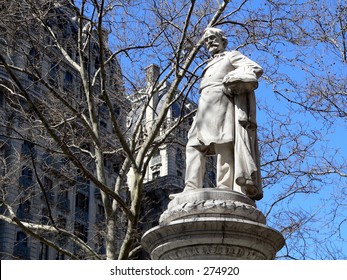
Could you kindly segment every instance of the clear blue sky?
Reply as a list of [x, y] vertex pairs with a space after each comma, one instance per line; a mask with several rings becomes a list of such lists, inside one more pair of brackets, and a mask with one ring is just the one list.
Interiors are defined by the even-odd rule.
[[[346, 121], [342, 118], [334, 118], [333, 123], [328, 129], [321, 117], [317, 117], [297, 106], [291, 104], [272, 90], [272, 85], [267, 83], [266, 77], [272, 71], [271, 64], [280, 63], [276, 74], [288, 75], [293, 81], [303, 84], [307, 82], [310, 77], [301, 68], [307, 63], [315, 66], [315, 59], [319, 59], [320, 67], [312, 68], [313, 74], [324, 75], [327, 69], [339, 74], [347, 72], [346, 63], [336, 63], [330, 67], [331, 61], [337, 57], [321, 44], [312, 45], [308, 44], [304, 47], [298, 47], [290, 43], [282, 41], [276, 47], [281, 56], [287, 58], [292, 58], [300, 51], [303, 61], [292, 62], [291, 65], [279, 62], [280, 60], [260, 51], [256, 51], [253, 45], [239, 49], [261, 64], [265, 63], [264, 67], [265, 73], [256, 94], [259, 103], [258, 122], [260, 128], [266, 126], [273, 116], [284, 120], [287, 116], [293, 124], [293, 134], [300, 124], [309, 133], [313, 131], [320, 133], [319, 140], [312, 151], [312, 157], [307, 158], [300, 164], [308, 169], [315, 164], [314, 156], [321, 156], [326, 149], [331, 149], [327, 156], [330, 160], [334, 155], [336, 160], [341, 161], [347, 156], [346, 135]], [[347, 208], [346, 196], [347, 192], [346, 181], [335, 175], [330, 175], [323, 178], [326, 182], [313, 181], [312, 183], [322, 188], [316, 194], [297, 194], [285, 200], [279, 205], [286, 215], [283, 224], [292, 217], [300, 221], [297, 217], [302, 216], [304, 220], [313, 213], [317, 213], [302, 226], [306, 231], [305, 236], [307, 243], [307, 251], [312, 251], [306, 255], [312, 258], [319, 258], [326, 245], [331, 250], [335, 247], [341, 251], [337, 258], [347, 258], [347, 221], [339, 228], [340, 223], [346, 218]], [[281, 182], [275, 184], [270, 188], [265, 190], [265, 198], [257, 204], [265, 212], [283, 189], [288, 188], [292, 182], [290, 176], [283, 177]], [[244, 7], [258, 12], [260, 8], [264, 6], [266, 1], [251, 1]], [[137, 57], [140, 63], [136, 64], [142, 68], [157, 61], [151, 60], [152, 55]], [[299, 246], [303, 246], [302, 237], [294, 232], [288, 241]], [[274, 208], [269, 217], [269, 221], [276, 221], [280, 223], [283, 216], [277, 216], [279, 208]], [[327, 3], [327, 7], [334, 9], [335, 1], [317, 1], [317, 9], [321, 3]], [[284, 93], [284, 88], [293, 89], [284, 81], [281, 85], [277, 83], [278, 89]], [[235, 34], [229, 34], [234, 36], [229, 38], [231, 48], [238, 44]], [[123, 68], [129, 68], [129, 62], [125, 56], [121, 61]], [[272, 117], [263, 110], [264, 104], [272, 111]], [[294, 91], [291, 95], [296, 102], [300, 96]], [[307, 30], [313, 29], [309, 21], [305, 21]], [[300, 258], [300, 253], [291, 252], [295, 257]], [[337, 209], [337, 216], [330, 212], [335, 208]], [[295, 14], [286, 14], [285, 10], [283, 14], [290, 18]], [[139, 8], [139, 15], [145, 11]], [[136, 74], [140, 73], [140, 69], [136, 69]], [[333, 231], [340, 228], [340, 232]], [[322, 243], [317, 245], [317, 240]], [[295, 1], [301, 3], [306, 1]], [[316, 81], [312, 80], [308, 84]], [[342, 204], [339, 208], [338, 203]]]

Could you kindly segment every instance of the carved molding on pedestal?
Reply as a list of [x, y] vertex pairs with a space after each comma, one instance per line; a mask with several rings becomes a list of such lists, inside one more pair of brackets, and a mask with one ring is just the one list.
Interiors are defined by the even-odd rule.
[[237, 192], [214, 189], [199, 189], [178, 194], [169, 204], [167, 210], [161, 215], [159, 226], [153, 228], [145, 233], [142, 239], [143, 248], [151, 254], [151, 258], [160, 260], [169, 259], [239, 259], [274, 259], [276, 254], [284, 245], [283, 236], [277, 231], [265, 225], [265, 216], [256, 207], [255, 202], [247, 197]]
[[185, 247], [172, 251], [167, 252], [167, 253], [162, 255], [161, 259], [169, 260], [192, 259], [197, 259], [202, 256], [206, 256], [202, 259], [207, 259], [206, 255], [211, 259], [215, 259], [221, 256], [227, 256], [231, 259], [242, 259], [263, 260], [267, 258], [263, 253], [253, 250], [248, 249], [250, 248], [240, 246], [232, 245], [218, 245], [214, 246], [208, 245], [197, 245], [193, 247], [184, 248]]
[[183, 203], [175, 206], [171, 207], [167, 210], [161, 215], [159, 223], [164, 225], [170, 222], [178, 219], [187, 218], [198, 215], [199, 217], [218, 216], [232, 217], [237, 218], [250, 220], [264, 224], [266, 223], [266, 219], [264, 215], [256, 208], [254, 206], [237, 201], [209, 200], [198, 200], [196, 201]]

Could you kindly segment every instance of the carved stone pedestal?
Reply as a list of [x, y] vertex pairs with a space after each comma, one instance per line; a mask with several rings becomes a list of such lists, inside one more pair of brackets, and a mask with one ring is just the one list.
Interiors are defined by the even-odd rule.
[[284, 238], [279, 232], [267, 226], [264, 215], [257, 209], [253, 200], [237, 192], [214, 189], [200, 189], [179, 194], [169, 203], [167, 210], [161, 215], [159, 226], [153, 228], [145, 233], [142, 239], [143, 248], [150, 253], [152, 259], [159, 260], [166, 260], [223, 259], [249, 260], [264, 259], [274, 259], [276, 254], [284, 246]]

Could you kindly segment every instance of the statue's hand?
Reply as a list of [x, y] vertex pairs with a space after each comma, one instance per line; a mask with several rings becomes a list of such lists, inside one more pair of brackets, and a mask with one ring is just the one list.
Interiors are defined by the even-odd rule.
[[225, 88], [225, 92], [226, 94], [231, 96], [236, 95], [238, 95], [244, 92], [245, 90], [245, 83], [244, 83], [240, 81], [235, 81], [231, 82], [224, 82], [223, 84]]
[[235, 80], [231, 82], [225, 79], [227, 81], [223, 81], [223, 84], [226, 89], [227, 93], [233, 95], [238, 95], [244, 93], [246, 93], [252, 91], [257, 88], [257, 83], [255, 82], [251, 82], [235, 81]]
[[232, 92], [234, 94], [240, 94], [244, 92], [250, 92], [254, 90], [258, 87], [258, 83], [256, 74], [250, 69], [246, 67], [240, 67], [230, 72], [224, 77], [223, 82], [222, 80], [224, 86], [226, 87], [228, 91]]

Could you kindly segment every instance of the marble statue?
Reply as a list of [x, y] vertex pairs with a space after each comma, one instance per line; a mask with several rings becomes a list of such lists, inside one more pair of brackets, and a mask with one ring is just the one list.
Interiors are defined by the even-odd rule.
[[[227, 40], [222, 30], [215, 28], [207, 28], [203, 36], [206, 46], [212, 56], [202, 73], [198, 108], [188, 136], [186, 151], [186, 179], [184, 192], [170, 195], [171, 200], [166, 210], [160, 216], [159, 225], [148, 230], [142, 237], [141, 244], [154, 260], [268, 260], [275, 259], [276, 254], [286, 243], [281, 233], [266, 225], [266, 218], [260, 210], [256, 208], [256, 200], [262, 199], [262, 190], [259, 165], [259, 155], [256, 131], [256, 105], [254, 91], [258, 85], [258, 79], [262, 74], [262, 67], [237, 51], [225, 51]], [[217, 155], [217, 165], [216, 188], [202, 188], [205, 169], [206, 156]]]
[[216, 189], [232, 190], [243, 194], [255, 200], [262, 199], [262, 189], [260, 176], [259, 155], [256, 131], [256, 104], [254, 91], [258, 86], [258, 78], [262, 75], [263, 71], [259, 65], [236, 50], [226, 52], [227, 40], [223, 31], [217, 28], [209, 28], [204, 31], [203, 36], [206, 48], [212, 55], [202, 73], [200, 88], [200, 97], [197, 112], [188, 134], [188, 141], [186, 149], [186, 160], [185, 191], [202, 188], [205, 169], [206, 155], [217, 155]]

